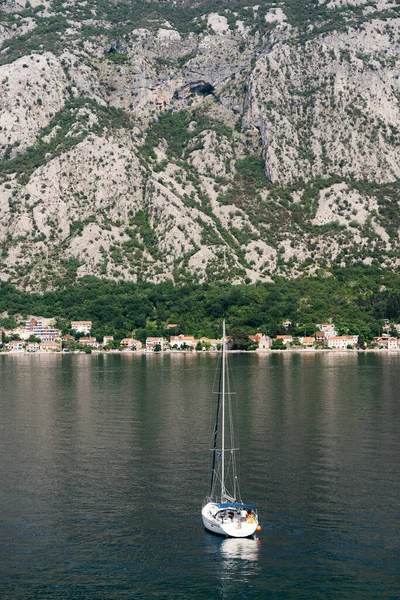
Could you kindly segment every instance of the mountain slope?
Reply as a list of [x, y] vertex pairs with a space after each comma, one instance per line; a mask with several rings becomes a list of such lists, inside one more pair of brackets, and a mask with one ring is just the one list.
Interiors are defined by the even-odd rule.
[[20, 3], [2, 2], [0, 33], [0, 242], [1, 250], [0, 277], [29, 290], [44, 290], [88, 273], [117, 280], [231, 281], [268, 281], [277, 276], [293, 277], [305, 272], [326, 272], [333, 263], [343, 265], [361, 262], [397, 267], [399, 245], [400, 23], [398, 2], [360, 0], [320, 2], [289, 0], [262, 5], [243, 1], [166, 2], [85, 3], [54, 1]]

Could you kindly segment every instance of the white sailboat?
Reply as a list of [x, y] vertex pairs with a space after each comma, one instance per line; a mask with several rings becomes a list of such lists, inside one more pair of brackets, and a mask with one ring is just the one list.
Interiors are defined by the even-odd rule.
[[224, 320], [223, 325], [222, 352], [222, 362], [220, 374], [219, 387], [217, 394], [217, 406], [215, 426], [213, 434], [213, 456], [210, 492], [205, 501], [202, 508], [202, 518], [205, 528], [214, 533], [229, 537], [242, 538], [251, 536], [261, 528], [258, 521], [258, 514], [255, 506], [243, 503], [240, 496], [236, 466], [236, 459], [235, 454], [238, 449], [235, 444], [232, 414], [231, 396], [235, 393], [230, 391], [227, 370], [226, 335]]

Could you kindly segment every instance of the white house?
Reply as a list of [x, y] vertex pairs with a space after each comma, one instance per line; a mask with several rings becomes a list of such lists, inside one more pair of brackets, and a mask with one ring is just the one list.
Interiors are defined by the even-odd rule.
[[337, 336], [337, 331], [334, 324], [326, 323], [322, 324], [317, 324], [316, 326], [319, 330], [323, 332], [326, 340], [330, 338], [331, 337]]
[[180, 334], [182, 335], [176, 336], [171, 336], [170, 339], [169, 344], [171, 348], [181, 349], [184, 345], [190, 348], [195, 348], [197, 344], [198, 340], [194, 340], [194, 336], [187, 336]]
[[277, 335], [276, 338], [277, 341], [280, 340], [286, 345], [293, 343], [293, 337], [290, 335]]
[[218, 345], [222, 345], [222, 340], [209, 338], [205, 337], [203, 337], [194, 341], [196, 341], [196, 346], [198, 342], [203, 345], [207, 344], [208, 345], [209, 344], [211, 349], [213, 350], [217, 350]]
[[25, 352], [24, 351], [25, 342], [22, 340], [14, 340], [9, 342], [8, 347], [10, 348], [11, 352], [17, 353], [21, 352]]
[[78, 333], [82, 333], [86, 335], [90, 335], [91, 330], [92, 326], [92, 322], [90, 321], [72, 321], [71, 324], [71, 329], [77, 332]]
[[146, 340], [146, 351], [154, 351], [154, 350], [156, 346], [160, 346], [162, 351], [165, 350], [166, 345], [166, 341], [165, 338], [161, 337], [148, 337]]
[[357, 346], [358, 340], [358, 335], [349, 335], [347, 336], [333, 336], [327, 339], [327, 344], [329, 348], [342, 349], [346, 349], [348, 345], [353, 346]]
[[110, 342], [114, 340], [113, 336], [104, 336], [103, 339], [103, 345], [107, 345]]
[[37, 342], [28, 342], [26, 347], [26, 351], [32, 353], [38, 352], [40, 349], [40, 344]]
[[86, 346], [97, 349], [99, 348], [99, 344], [96, 339], [95, 337], [82, 337], [81, 339], [80, 337], [79, 343]]
[[387, 349], [390, 350], [397, 350], [399, 346], [398, 343], [399, 342], [398, 338], [391, 337], [387, 335], [383, 335], [382, 337], [375, 337], [373, 341], [380, 346], [382, 346]]
[[142, 349], [142, 344], [140, 341], [133, 338], [125, 338], [121, 340], [120, 345], [123, 348], [125, 348], [129, 350], [138, 350]]

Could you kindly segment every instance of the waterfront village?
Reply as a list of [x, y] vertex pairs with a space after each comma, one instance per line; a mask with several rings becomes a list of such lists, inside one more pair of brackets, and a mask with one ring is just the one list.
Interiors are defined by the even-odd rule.
[[[31, 317], [12, 330], [0, 327], [1, 338], [0, 351], [10, 353], [50, 353], [135, 352], [189, 352], [220, 351], [222, 340], [203, 337], [197, 339], [192, 335], [171, 335], [167, 337], [147, 337], [145, 344], [131, 336], [117, 341], [110, 335], [99, 340], [91, 335], [92, 321], [71, 321], [70, 333], [63, 335], [60, 329], [55, 328], [55, 319], [48, 319], [37, 317]], [[357, 335], [338, 335], [334, 323], [316, 324], [316, 332], [311, 336], [293, 337], [290, 333], [278, 335], [274, 338], [259, 332], [247, 336], [246, 349], [256, 351], [285, 350], [289, 349], [296, 350], [366, 350], [368, 345]], [[392, 334], [400, 335], [400, 324], [392, 324], [385, 319], [382, 334], [371, 341], [367, 348], [372, 349], [398, 351], [400, 347], [400, 338]], [[229, 350], [235, 349], [234, 339], [227, 335], [227, 346]], [[178, 324], [167, 324], [166, 329], [172, 332], [177, 328]], [[291, 326], [291, 321], [285, 321], [282, 325], [288, 331]]]

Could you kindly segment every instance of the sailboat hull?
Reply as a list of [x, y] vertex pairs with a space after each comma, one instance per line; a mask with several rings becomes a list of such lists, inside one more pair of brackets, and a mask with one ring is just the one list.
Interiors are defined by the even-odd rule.
[[[202, 517], [203, 523], [206, 529], [212, 532], [227, 537], [244, 538], [252, 536], [255, 532], [258, 524], [257, 516], [253, 517], [249, 520], [240, 516], [240, 514], [237, 510], [237, 506], [232, 505], [232, 509], [228, 506], [221, 511], [216, 503], [209, 502], [202, 508]], [[233, 517], [228, 516], [230, 512], [233, 513]]]

